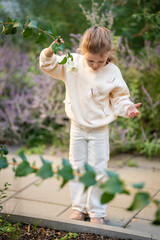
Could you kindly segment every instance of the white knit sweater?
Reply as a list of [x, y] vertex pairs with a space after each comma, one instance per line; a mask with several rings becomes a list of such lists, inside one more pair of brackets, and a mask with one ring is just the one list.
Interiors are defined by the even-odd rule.
[[96, 71], [92, 70], [88, 65], [85, 59], [84, 55], [73, 53], [73, 62], [66, 63], [65, 65], [60, 65], [59, 63], [63, 58], [65, 56], [59, 56], [54, 54], [52, 57], [47, 57], [44, 53], [46, 49], [43, 49], [40, 55], [40, 68], [46, 73], [57, 79], [64, 81], [66, 88], [66, 97], [64, 101], [65, 105], [65, 110], [68, 117], [75, 122], [81, 125], [86, 127], [93, 128], [104, 126], [115, 120], [118, 116], [127, 117], [126, 112], [129, 106], [134, 104], [129, 99], [130, 96], [128, 88], [125, 82], [122, 77], [121, 73], [118, 67], [114, 64], [110, 63], [105, 66], [100, 68]]

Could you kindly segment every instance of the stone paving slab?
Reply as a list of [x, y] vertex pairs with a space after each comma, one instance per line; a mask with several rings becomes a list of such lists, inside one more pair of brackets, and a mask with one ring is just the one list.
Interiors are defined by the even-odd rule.
[[33, 217], [42, 218], [52, 219], [52, 218], [57, 216], [58, 215], [66, 209], [66, 206], [52, 204], [45, 202], [39, 202], [31, 200], [19, 199], [13, 198], [3, 204], [3, 213], [20, 215], [23, 216]]
[[158, 185], [160, 188], [160, 180], [159, 175], [160, 177], [160, 171], [156, 170], [145, 169], [141, 168], [126, 167], [122, 169], [118, 169], [118, 171], [117, 171], [121, 179], [122, 179], [128, 183], [129, 184], [143, 182], [145, 182], [145, 186], [146, 188], [155, 189], [157, 190]]
[[133, 162], [137, 164], [138, 167], [148, 168], [150, 169], [155, 168], [160, 170], [160, 157], [151, 158], [147, 158], [143, 156], [130, 154], [125, 154], [121, 153], [123, 154], [114, 155], [112, 156], [111, 154], [109, 164], [119, 168], [122, 167], [127, 166], [128, 161], [133, 160]]
[[140, 219], [134, 218], [129, 224], [127, 227], [127, 229], [130, 229], [143, 232], [151, 234], [151, 236], [155, 236], [159, 238], [160, 240], [160, 226], [153, 225], [152, 222], [152, 221]]
[[40, 186], [37, 186], [33, 185], [18, 194], [17, 195], [16, 197], [24, 199], [31, 199], [38, 202], [40, 201], [67, 206], [67, 205], [71, 204], [70, 192], [69, 188], [69, 184], [66, 184], [62, 190], [60, 187], [61, 182], [59, 181], [54, 177], [53, 178], [47, 179], [46, 180], [42, 182]]

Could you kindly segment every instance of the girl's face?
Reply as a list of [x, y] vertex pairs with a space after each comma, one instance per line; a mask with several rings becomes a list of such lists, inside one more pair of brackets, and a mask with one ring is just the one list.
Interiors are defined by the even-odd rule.
[[87, 62], [88, 66], [94, 70], [95, 71], [102, 67], [104, 67], [106, 64], [108, 56], [108, 54], [106, 54], [102, 56], [99, 54], [93, 54], [88, 52], [87, 51], [84, 55]]

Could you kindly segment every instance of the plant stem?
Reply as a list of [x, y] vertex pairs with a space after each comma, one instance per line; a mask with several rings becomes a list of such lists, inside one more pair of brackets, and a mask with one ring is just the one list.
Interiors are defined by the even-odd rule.
[[[38, 29], [38, 30], [43, 32], [49, 36], [54, 40], [55, 40], [55, 38], [47, 32], [39, 28], [35, 28], [37, 29]], [[10, 23], [2, 22], [4, 23], [0, 23], [0, 24], [9, 25], [10, 25], [14, 23]], [[23, 24], [23, 26], [27, 27], [29, 26], [25, 24]], [[29, 28], [33, 28], [31, 27], [29, 27]]]

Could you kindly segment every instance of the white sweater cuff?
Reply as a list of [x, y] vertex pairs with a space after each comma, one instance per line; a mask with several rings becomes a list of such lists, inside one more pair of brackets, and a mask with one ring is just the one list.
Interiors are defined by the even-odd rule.
[[47, 57], [45, 54], [45, 51], [48, 49], [46, 48], [42, 50], [41, 55], [41, 61], [43, 62], [50, 61], [53, 57], [54, 59], [55, 55], [54, 53], [51, 57]]

